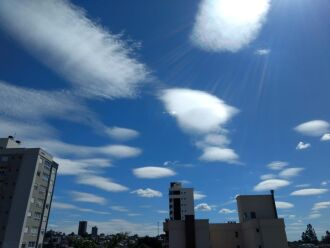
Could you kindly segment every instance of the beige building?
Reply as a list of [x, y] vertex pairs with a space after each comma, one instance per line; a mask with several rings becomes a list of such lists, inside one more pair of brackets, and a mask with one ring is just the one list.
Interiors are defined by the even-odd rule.
[[0, 248], [18, 248], [29, 247], [42, 248], [44, 234], [46, 230], [58, 165], [53, 160], [52, 156], [40, 148], [20, 148], [20, 141], [15, 141], [13, 137], [9, 136], [8, 138], [0, 138]]
[[232, 222], [226, 223], [211, 223], [207, 220], [195, 220], [193, 216], [184, 220], [167, 220], [164, 224], [164, 230], [167, 238], [166, 242], [166, 246], [170, 248], [288, 248], [284, 220], [278, 218], [275, 203], [273, 190], [270, 195], [244, 195], [236, 197], [239, 219], [239, 223]]

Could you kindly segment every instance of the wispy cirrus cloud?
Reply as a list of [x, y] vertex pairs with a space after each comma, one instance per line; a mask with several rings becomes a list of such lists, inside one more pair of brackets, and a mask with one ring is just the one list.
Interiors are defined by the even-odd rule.
[[25, 46], [24, 47], [52, 69], [58, 72], [70, 81], [80, 94], [89, 97], [113, 98], [120, 97], [131, 97], [135, 96], [138, 88], [147, 78], [149, 73], [147, 67], [135, 57], [133, 51], [134, 45], [130, 46], [119, 35], [115, 35], [90, 20], [86, 16], [85, 11], [66, 1], [61, 0], [57, 1], [51, 0], [42, 2], [34, 0], [26, 2], [22, 2], [17, 0], [5, 0], [0, 2], [0, 21], [2, 28], [6, 30]]
[[153, 166], [145, 166], [147, 167], [142, 167], [133, 169], [133, 173], [136, 177], [141, 178], [149, 179], [153, 179], [165, 177], [168, 177], [176, 175], [175, 171], [169, 168]]
[[275, 203], [277, 208], [280, 209], [289, 209], [294, 207], [294, 204], [290, 203], [291, 202], [276, 201]]
[[142, 150], [138, 148], [124, 145], [115, 145], [93, 146], [87, 146], [71, 144], [60, 141], [53, 139], [48, 140], [34, 140], [28, 143], [30, 145], [35, 145], [40, 146], [50, 151], [55, 155], [60, 157], [62, 156], [71, 155], [75, 156], [79, 155], [79, 157], [88, 157], [100, 155], [104, 156], [108, 156], [116, 158], [124, 158], [135, 157], [141, 154]]
[[274, 174], [264, 174], [260, 176], [261, 181], [262, 180], [266, 180], [276, 178], [276, 175]]
[[310, 146], [311, 148], [311, 144], [309, 143], [305, 143], [301, 141], [301, 142], [298, 143], [296, 147], [297, 150], [304, 150], [309, 148]]
[[51, 207], [55, 209], [66, 210], [72, 210], [76, 211], [85, 212], [96, 214], [107, 215], [111, 213], [104, 211], [100, 211], [92, 209], [86, 208], [82, 208], [75, 205], [61, 202], [54, 201], [56, 202], [53, 202]]
[[58, 170], [58, 174], [61, 175], [76, 175], [94, 172], [97, 170], [105, 168], [111, 167], [111, 161], [108, 159], [95, 158], [91, 159], [67, 159], [55, 157], [54, 160], [60, 165]]
[[330, 201], [325, 201], [323, 202], [319, 202], [315, 203], [312, 209], [314, 211], [318, 211], [324, 209], [330, 208]]
[[105, 198], [97, 195], [84, 192], [75, 191], [71, 191], [71, 194], [73, 201], [82, 202], [94, 203], [98, 204], [103, 205], [107, 202]]
[[120, 184], [114, 182], [108, 178], [101, 176], [91, 174], [87, 175], [88, 174], [84, 174], [77, 177], [79, 178], [76, 179], [76, 183], [90, 186], [98, 188], [105, 191], [112, 192], [121, 192], [126, 191], [129, 189], [127, 187]]
[[322, 120], [313, 120], [301, 124], [295, 127], [294, 130], [304, 135], [310, 136], [314, 136], [316, 137], [321, 136], [329, 132], [330, 130], [330, 123], [326, 121]]
[[150, 198], [158, 197], [162, 197], [162, 193], [161, 192], [150, 188], [145, 188], [147, 189], [138, 189], [131, 192], [133, 194], [135, 194], [141, 197]]
[[112, 138], [117, 140], [124, 141], [128, 140], [133, 139], [139, 136], [139, 132], [136, 131], [136, 130], [120, 127], [115, 127], [117, 126], [113, 127], [106, 128], [106, 133]]
[[162, 90], [160, 97], [168, 113], [175, 117], [181, 129], [185, 132], [192, 135], [197, 139], [196, 146], [203, 150], [200, 160], [211, 162], [219, 161], [221, 162], [238, 163], [239, 157], [234, 150], [227, 147], [230, 142], [227, 136], [229, 132], [223, 128], [238, 111], [236, 108], [228, 105], [222, 100], [215, 96], [203, 91], [180, 88]]
[[291, 195], [296, 196], [305, 196], [318, 195], [323, 194], [329, 191], [327, 189], [319, 188], [306, 188], [308, 189], [303, 189], [292, 192]]
[[289, 178], [294, 177], [300, 175], [298, 174], [304, 170], [305, 169], [300, 167], [296, 167], [294, 168], [287, 168], [281, 171], [279, 174], [280, 177]]
[[199, 7], [198, 12], [196, 16], [194, 25], [191, 36], [192, 43], [204, 50], [214, 52], [219, 52], [226, 51], [235, 52], [246, 46], [256, 38], [264, 22], [270, 6], [270, 0], [252, 0], [248, 1], [242, 0], [202, 0]]
[[269, 179], [261, 182], [254, 187], [254, 191], [258, 191], [275, 190], [284, 187], [285, 187], [291, 184], [292, 183], [286, 180], [280, 179]]
[[126, 208], [122, 206], [116, 205], [112, 206], [109, 208], [111, 209], [118, 212], [128, 212], [130, 211]]
[[268, 168], [272, 170], [281, 170], [288, 166], [289, 164], [289, 163], [282, 161], [274, 161], [268, 164], [267, 165]]
[[270, 54], [271, 50], [269, 49], [257, 49], [255, 52], [255, 54], [261, 56], [265, 56], [269, 54]]
[[223, 208], [219, 210], [219, 213], [224, 214], [232, 214], [238, 212], [234, 209]]

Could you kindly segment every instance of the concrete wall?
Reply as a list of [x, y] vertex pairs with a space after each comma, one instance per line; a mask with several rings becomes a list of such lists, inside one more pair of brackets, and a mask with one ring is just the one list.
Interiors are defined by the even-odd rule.
[[209, 228], [210, 232], [210, 238], [212, 246], [210, 247], [215, 248], [235, 248], [239, 246], [242, 248], [243, 246], [242, 239], [241, 224], [239, 223], [222, 223], [220, 224], [210, 224]]
[[[255, 212], [256, 214], [256, 218], [259, 219], [273, 219], [277, 216], [276, 215], [274, 210], [273, 199], [271, 195], [243, 195], [245, 196], [239, 195], [241, 196], [237, 196], [237, 205], [240, 223], [241, 223], [250, 219], [251, 219], [251, 212]], [[245, 212], [247, 215], [247, 220], [244, 216]]]

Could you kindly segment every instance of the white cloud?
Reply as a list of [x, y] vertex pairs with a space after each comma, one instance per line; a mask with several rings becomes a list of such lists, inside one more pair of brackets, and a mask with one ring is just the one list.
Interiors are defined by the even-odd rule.
[[194, 191], [194, 195], [192, 196], [194, 196], [194, 200], [200, 200], [206, 197], [206, 195], [199, 191]]
[[309, 188], [307, 189], [303, 189], [292, 192], [291, 195], [296, 196], [301, 196], [318, 195], [323, 194], [327, 192], [328, 191], [327, 189], [313, 188]]
[[53, 202], [51, 206], [53, 210], [54, 209], [69, 210], [73, 210], [83, 212], [93, 213], [95, 214], [108, 215], [109, 213], [104, 211], [100, 211], [92, 209], [86, 208], [82, 208], [75, 206], [76, 205], [60, 202]]
[[309, 215], [308, 218], [311, 219], [316, 219], [321, 217], [321, 214], [317, 213], [313, 213]]
[[215, 52], [228, 51], [235, 52], [246, 46], [256, 38], [262, 26], [268, 11], [270, 4], [270, 0], [202, 0], [198, 10], [191, 37], [193, 44], [207, 51]]
[[321, 138], [321, 141], [330, 141], [330, 133], [328, 133], [324, 134]]
[[206, 203], [202, 203], [195, 206], [195, 208], [196, 211], [211, 211], [212, 209], [213, 208]]
[[204, 148], [210, 146], [215, 146], [224, 147], [230, 144], [230, 140], [223, 134], [216, 134], [212, 133], [205, 136], [203, 140], [199, 141], [196, 142], [196, 146], [202, 148]]
[[318, 211], [322, 209], [325, 209], [330, 208], [330, 201], [324, 201], [326, 202], [321, 202], [315, 203], [312, 209], [314, 211]]
[[322, 181], [321, 184], [323, 186], [327, 186], [328, 183], [330, 183], [330, 181]]
[[264, 56], [269, 54], [271, 51], [270, 49], [257, 49], [255, 52], [256, 55]]
[[130, 211], [126, 208], [122, 206], [111, 206], [110, 208], [115, 211], [120, 212], [127, 212]]
[[200, 158], [201, 160], [210, 162], [217, 161], [232, 163], [238, 163], [239, 156], [235, 152], [234, 150], [226, 147], [230, 142], [227, 136], [229, 132], [224, 127], [238, 111], [236, 108], [228, 105], [222, 100], [215, 96], [203, 91], [180, 88], [162, 90], [160, 98], [165, 105], [166, 111], [175, 117], [180, 127], [183, 131], [192, 135], [196, 140], [195, 145], [204, 151]]
[[211, 162], [220, 162], [235, 163], [239, 163], [238, 161], [239, 157], [235, 152], [233, 149], [217, 147], [207, 147], [203, 149], [203, 154], [198, 158], [201, 160]]
[[213, 131], [217, 131], [233, 117], [238, 111], [236, 108], [228, 105], [222, 100], [212, 95], [202, 91], [187, 89], [173, 88], [175, 89], [168, 89], [163, 91], [160, 98], [164, 103], [167, 111], [176, 118], [180, 126], [184, 131], [192, 133], [208, 133]]
[[280, 209], [289, 209], [294, 207], [294, 204], [288, 202], [276, 201], [275, 203], [277, 208]]
[[308, 136], [321, 136], [329, 132], [330, 128], [330, 123], [327, 122], [323, 120], [315, 120], [307, 122], [306, 122], [299, 125], [294, 128], [294, 130]]
[[283, 177], [288, 178], [296, 176], [298, 176], [300, 172], [304, 170], [304, 168], [297, 167], [295, 168], [289, 168], [282, 170], [279, 174], [279, 176]]
[[162, 197], [162, 193], [159, 191], [148, 188], [144, 189], [138, 189], [131, 192], [131, 193], [136, 194], [141, 197], [150, 198], [158, 197]]
[[58, 170], [58, 174], [61, 175], [76, 175], [94, 172], [98, 169], [106, 168], [111, 166], [111, 164], [110, 160], [106, 159], [75, 159], [67, 159], [55, 157], [54, 160], [60, 165]]
[[281, 170], [285, 167], [289, 165], [287, 162], [279, 161], [274, 161], [270, 163], [266, 166], [270, 169], [273, 170]]
[[82, 202], [86, 202], [99, 204], [104, 205], [106, 203], [106, 199], [103, 197], [102, 197], [92, 194], [84, 192], [72, 191], [71, 194], [74, 201]]
[[261, 182], [254, 187], [254, 191], [259, 191], [274, 190], [290, 185], [290, 182], [286, 180], [278, 179], [270, 179]]
[[303, 150], [308, 148], [312, 145], [309, 143], [299, 142], [296, 147], [297, 150]]
[[36, 57], [71, 81], [76, 89], [83, 95], [107, 98], [122, 97], [131, 97], [135, 95], [138, 87], [148, 76], [147, 68], [135, 58], [131, 48], [122, 40], [120, 36], [112, 34], [103, 28], [89, 20], [86, 16], [84, 11], [70, 3], [66, 1], [33, 1], [23, 2], [16, 0], [5, 0], [0, 2], [0, 22], [5, 30], [7, 30], [24, 45], [26, 49], [33, 53]]
[[118, 192], [127, 191], [128, 189], [127, 187], [117, 183], [113, 182], [109, 179], [104, 177], [90, 174], [90, 175], [85, 174], [79, 176], [76, 181], [78, 184], [82, 184], [98, 188], [106, 191], [113, 192]]
[[30, 145], [37, 145], [38, 147], [42, 147], [48, 151], [49, 151], [54, 155], [58, 156], [67, 155], [72, 155], [81, 157], [84, 156], [92, 156], [103, 155], [110, 156], [116, 158], [125, 158], [134, 157], [140, 155], [142, 151], [138, 148], [124, 145], [116, 145], [94, 146], [86, 146], [70, 144], [57, 140], [33, 140]]
[[168, 177], [176, 175], [176, 174], [172, 169], [161, 167], [152, 166], [148, 166], [146, 167], [142, 167], [133, 169], [133, 173], [136, 177], [141, 178], [153, 179], [157, 178]]
[[231, 214], [236, 213], [236, 210], [235, 209], [231, 209], [223, 208], [219, 210], [219, 213], [224, 214]]
[[126, 128], [118, 127], [110, 127], [106, 129], [106, 133], [112, 138], [118, 140], [124, 141], [129, 140], [135, 138], [139, 136], [139, 132], [138, 132], [135, 130]]
[[276, 178], [276, 175], [274, 174], [264, 174], [260, 176], [261, 181], [262, 180], [266, 180]]

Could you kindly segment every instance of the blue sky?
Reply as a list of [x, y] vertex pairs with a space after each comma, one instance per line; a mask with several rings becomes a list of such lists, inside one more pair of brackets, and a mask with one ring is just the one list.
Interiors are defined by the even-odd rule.
[[298, 239], [308, 223], [312, 223], [320, 237], [329, 228], [330, 208], [330, 168], [330, 97], [329, 2], [325, 0], [233, 1], [226, 0], [178, 1], [174, 4], [163, 1], [97, 1], [59, 1], [27, 2], [0, 0], [0, 136], [16, 134], [26, 147], [40, 146], [50, 152], [60, 164], [49, 228], [68, 232], [77, 231], [77, 222], [82, 219], [89, 220], [89, 226], [96, 225], [105, 233], [124, 231], [142, 234], [157, 234], [157, 222], [161, 223], [167, 216], [167, 192], [170, 181], [180, 181], [197, 192], [195, 201], [197, 218], [210, 218], [211, 222], [237, 221], [235, 198], [236, 194], [263, 194], [275, 189], [279, 214], [285, 218], [289, 240]]

